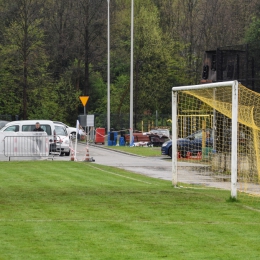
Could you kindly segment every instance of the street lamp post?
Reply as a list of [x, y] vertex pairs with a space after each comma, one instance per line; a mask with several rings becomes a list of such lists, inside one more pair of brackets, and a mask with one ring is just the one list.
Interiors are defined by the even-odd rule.
[[130, 74], [130, 144], [132, 143], [133, 137], [133, 58], [134, 60], [133, 51], [133, 43], [134, 25], [134, 0], [131, 0], [131, 57]]
[[107, 31], [107, 50], [108, 54], [107, 61], [107, 133], [110, 133], [110, 0], [107, 0], [108, 6], [108, 11], [107, 9], [108, 14], [107, 23], [108, 24]]

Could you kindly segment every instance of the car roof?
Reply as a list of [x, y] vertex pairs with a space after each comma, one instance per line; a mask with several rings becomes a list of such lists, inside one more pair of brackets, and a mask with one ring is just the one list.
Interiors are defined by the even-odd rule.
[[37, 119], [33, 120], [26, 120], [12, 121], [5, 125], [10, 125], [15, 123], [20, 124], [36, 124], [36, 122], [39, 122], [40, 124], [53, 123], [53, 121], [49, 120], [42, 120]]
[[61, 125], [65, 127], [67, 127], [67, 125], [61, 122], [57, 121], [53, 121], [54, 125]]
[[1, 132], [5, 127], [5, 129], [9, 127], [9, 126], [16, 125], [35, 125], [37, 121], [38, 123], [39, 121], [40, 125], [50, 125], [54, 126], [52, 121], [50, 120], [21, 120], [17, 121], [12, 121], [6, 124], [2, 127], [1, 128]]
[[76, 130], [76, 127], [73, 127], [69, 126], [66, 124], [62, 122], [57, 121], [53, 121], [55, 125], [56, 124], [59, 124], [65, 126], [67, 128], [75, 130], [74, 129]]
[[66, 124], [60, 121], [53, 121], [53, 122], [58, 124], [62, 124], [66, 125]]
[[61, 126], [65, 127], [66, 125], [62, 123], [56, 122], [52, 122], [55, 124], [53, 125], [60, 126]]

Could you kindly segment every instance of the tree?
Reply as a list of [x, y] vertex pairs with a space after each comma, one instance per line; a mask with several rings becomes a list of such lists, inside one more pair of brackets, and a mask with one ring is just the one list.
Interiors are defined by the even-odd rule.
[[[158, 111], [166, 111], [170, 109], [170, 90], [175, 80], [176, 85], [181, 77], [177, 76], [183, 74], [182, 70], [184, 62], [179, 54], [182, 47], [182, 45], [168, 36], [160, 27], [160, 21], [157, 7], [148, 0], [144, 1], [135, 1], [134, 52], [135, 73], [134, 100], [134, 105], [136, 114], [140, 114]], [[115, 20], [116, 25], [113, 29], [113, 34], [118, 36], [114, 40], [113, 58], [113, 78], [120, 78], [120, 81], [116, 80], [116, 82], [121, 82], [120, 91], [117, 87], [117, 91], [121, 94], [121, 102], [117, 103], [121, 108], [129, 106], [129, 90], [127, 94], [129, 84], [122, 83], [122, 78], [125, 82], [129, 79], [130, 67], [130, 6], [121, 9]], [[122, 98], [124, 99], [124, 107], [122, 103]], [[165, 98], [164, 103], [159, 102]], [[171, 72], [177, 72], [175, 75]]]
[[163, 1], [154, 0], [159, 10], [161, 19], [160, 24], [163, 31], [169, 33], [170, 37], [176, 39], [184, 44], [187, 48], [183, 52], [183, 56], [186, 60], [188, 64], [187, 75], [190, 79], [190, 83], [197, 84], [201, 76], [201, 71], [204, 53], [206, 50], [215, 50], [220, 47], [242, 44], [244, 43], [244, 37], [243, 37], [245, 30], [248, 26], [250, 20], [250, 16], [256, 12], [257, 1], [231, 0], [219, 1], [221, 0], [214, 0], [210, 1], [206, 0], [161, 0]]
[[64, 0], [62, 1], [48, 1], [45, 7], [44, 12], [45, 16], [49, 18], [44, 21], [44, 28], [46, 33], [45, 42], [46, 50], [48, 54], [51, 59], [49, 67], [52, 73], [53, 78], [58, 81], [63, 73], [71, 66], [77, 56], [77, 45], [78, 41], [75, 29], [76, 22], [75, 21], [75, 5], [73, 0]]
[[80, 0], [75, 4], [75, 15], [74, 19], [76, 20], [76, 33], [78, 41], [78, 46], [79, 54], [77, 58], [78, 60], [82, 60], [84, 64], [84, 82], [82, 88], [83, 95], [89, 95], [91, 87], [90, 84], [90, 68], [91, 64], [95, 68], [101, 60], [102, 56], [106, 50], [106, 37], [104, 36], [106, 31], [105, 23], [107, 15], [106, 16], [107, 5], [106, 1], [100, 0], [93, 1], [89, 0], [86, 1]]
[[[0, 113], [18, 114], [25, 118], [29, 118], [41, 115], [48, 118], [53, 118], [58, 116], [67, 122], [74, 122], [80, 108], [79, 95], [90, 95], [87, 111], [106, 113], [107, 44], [107, 1], [103, 0], [56, 0], [15, 0], [11, 1], [0, 0], [0, 92]], [[260, 6], [257, 0], [211, 0], [135, 0], [134, 53], [134, 114], [170, 113], [171, 107], [170, 89], [174, 86], [192, 83], [198, 83], [201, 76], [203, 53], [207, 50], [249, 42], [253, 43], [258, 41], [257, 31]], [[129, 113], [130, 37], [130, 22], [131, 0], [116, 0], [110, 2], [111, 24], [111, 113]], [[248, 34], [244, 37], [246, 29]]]
[[22, 96], [22, 111], [18, 111], [22, 114], [23, 119], [27, 119], [28, 115], [28, 91], [33, 88], [43, 83], [46, 76], [47, 60], [43, 46], [44, 31], [41, 29], [42, 20], [39, 16], [43, 7], [43, 2], [40, 0], [33, 1], [29, 0], [15, 0], [14, 2], [6, 4], [6, 9], [10, 15], [7, 20], [8, 24], [5, 28], [3, 35], [4, 35], [3, 43], [1, 46], [1, 60], [3, 60], [2, 69], [6, 72], [6, 76], [14, 76], [12, 87], [8, 83], [8, 78], [5, 79], [5, 83], [18, 92], [14, 93]]

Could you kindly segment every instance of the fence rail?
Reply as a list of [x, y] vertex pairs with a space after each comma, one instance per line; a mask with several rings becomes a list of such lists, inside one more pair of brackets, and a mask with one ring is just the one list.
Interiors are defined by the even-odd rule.
[[3, 141], [3, 152], [5, 157], [47, 157], [51, 155], [60, 155], [61, 150], [60, 148], [61, 142], [57, 142], [57, 137], [49, 136], [45, 133], [38, 133], [38, 132], [30, 135], [26, 134], [18, 135], [12, 135], [4, 136]]

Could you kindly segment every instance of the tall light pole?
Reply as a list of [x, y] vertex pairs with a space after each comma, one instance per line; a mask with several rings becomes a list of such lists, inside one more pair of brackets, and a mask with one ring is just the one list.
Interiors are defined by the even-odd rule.
[[133, 51], [133, 45], [134, 27], [134, 0], [131, 0], [131, 57], [130, 74], [130, 144], [132, 143], [133, 137], [133, 62], [134, 58]]
[[107, 23], [108, 24], [107, 31], [107, 50], [108, 54], [107, 61], [107, 133], [111, 132], [110, 131], [110, 0], [107, 0], [108, 6], [108, 11], [107, 9], [108, 14]]

